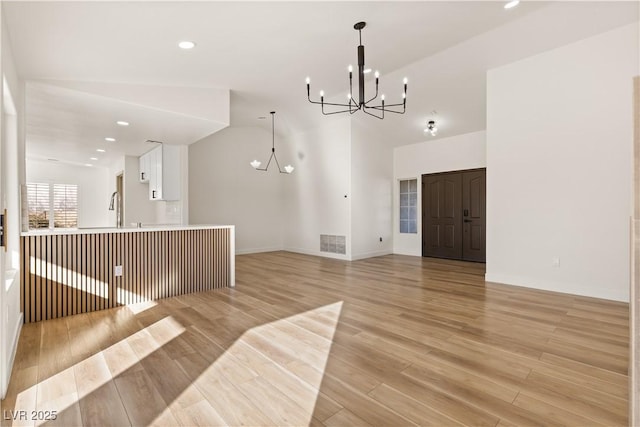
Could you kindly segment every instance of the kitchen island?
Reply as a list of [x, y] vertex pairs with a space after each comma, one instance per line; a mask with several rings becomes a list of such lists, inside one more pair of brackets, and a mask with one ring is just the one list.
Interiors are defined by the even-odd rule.
[[106, 309], [184, 294], [235, 286], [235, 267], [234, 226], [197, 225], [130, 228], [63, 229], [24, 232], [21, 237], [21, 305], [26, 323]]

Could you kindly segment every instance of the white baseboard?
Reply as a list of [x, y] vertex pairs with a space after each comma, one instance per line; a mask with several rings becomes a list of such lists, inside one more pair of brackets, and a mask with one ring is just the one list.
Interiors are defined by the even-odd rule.
[[353, 255], [351, 256], [351, 260], [354, 261], [364, 259], [381, 256], [388, 255], [394, 253], [390, 250], [383, 250], [381, 251], [377, 251], [369, 252]]
[[350, 259], [346, 256], [348, 255], [330, 253], [326, 252], [316, 251], [298, 248], [285, 248], [281, 250], [290, 252], [303, 254], [307, 255], [316, 256], [341, 260], [350, 261]]
[[252, 248], [237, 250], [235, 252], [236, 255], [240, 255], [257, 253], [272, 252], [286, 250], [281, 247], [272, 247], [268, 248]]
[[578, 284], [559, 282], [542, 281], [537, 279], [526, 277], [492, 273], [485, 273], [485, 281], [499, 284], [536, 289], [574, 295], [624, 302], [629, 303], [629, 298], [623, 295], [619, 295], [609, 290], [604, 285], [599, 289], [586, 289]]
[[1, 395], [3, 400], [5, 398], [11, 376], [12, 370], [14, 363], [17, 350], [18, 343], [23, 322], [23, 313], [21, 313], [17, 320], [16, 324], [14, 328], [14, 333], [11, 341], [10, 354], [9, 359], [7, 365], [3, 367], [6, 371], [5, 372], [4, 383], [2, 385]]

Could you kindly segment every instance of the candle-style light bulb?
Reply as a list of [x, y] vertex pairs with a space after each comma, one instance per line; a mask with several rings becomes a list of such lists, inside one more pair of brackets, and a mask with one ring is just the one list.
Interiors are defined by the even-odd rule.
[[324, 97], [324, 92], [322, 89], [320, 92], [320, 96], [323, 97]]
[[385, 96], [383, 93], [381, 96], [381, 100], [384, 101], [385, 100]]
[[379, 75], [379, 71], [376, 70], [374, 74], [376, 79], [378, 79], [380, 74]]
[[403, 80], [403, 83], [406, 85], [408, 83], [408, 79], [406, 76]]
[[349, 65], [348, 68], [349, 73], [352, 73], [353, 69], [353, 66], [351, 65]]
[[310, 77], [306, 77], [306, 84], [309, 85], [310, 83]]

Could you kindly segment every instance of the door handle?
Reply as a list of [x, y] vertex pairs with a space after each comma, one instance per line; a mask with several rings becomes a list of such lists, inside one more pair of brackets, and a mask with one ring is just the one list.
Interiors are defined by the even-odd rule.
[[3, 212], [0, 216], [0, 246], [4, 247], [6, 253], [7, 250], [6, 227], [7, 214], [7, 210], [5, 208]]
[[141, 179], [143, 180], [146, 178], [144, 177], [145, 173], [143, 171], [141, 174]]
[[463, 221], [466, 223], [470, 223], [473, 221], [470, 219], [464, 219]]
[[155, 199], [156, 197], [156, 190], [152, 190], [152, 198]]

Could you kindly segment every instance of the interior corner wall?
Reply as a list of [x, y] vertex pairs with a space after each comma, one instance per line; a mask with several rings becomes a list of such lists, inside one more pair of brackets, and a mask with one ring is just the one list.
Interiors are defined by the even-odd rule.
[[[255, 159], [259, 159], [265, 166], [270, 154], [271, 142], [271, 132], [257, 127], [229, 127], [188, 146], [188, 212], [190, 224], [226, 224], [235, 225], [235, 246], [237, 254], [279, 250], [283, 248], [282, 230], [284, 225], [283, 182], [292, 176], [278, 173], [276, 165], [272, 164], [267, 172], [256, 171], [248, 164]], [[289, 163], [285, 141], [276, 136], [276, 148], [281, 167]]]
[[[397, 254], [417, 256], [422, 256], [422, 245], [421, 202], [422, 198], [421, 185], [421, 175], [425, 174], [479, 168], [486, 167], [486, 131], [480, 131], [451, 137], [425, 141], [416, 144], [401, 146], [393, 150], [393, 252]], [[399, 180], [418, 179], [418, 224], [417, 233], [399, 233]]]
[[354, 260], [392, 253], [393, 242], [392, 231], [392, 213], [393, 165], [390, 160], [393, 154], [393, 148], [380, 134], [372, 130], [367, 122], [372, 118], [360, 116], [351, 118], [351, 255], [350, 259]]
[[486, 280], [490, 281], [622, 301], [629, 301], [629, 219], [631, 214], [632, 152], [632, 78], [638, 74], [638, 23], [626, 26], [489, 71], [487, 85], [487, 261]]
[[[348, 260], [352, 254], [351, 229], [351, 203], [352, 197], [350, 180], [351, 176], [351, 124], [349, 116], [327, 120], [323, 126], [293, 135], [289, 139], [289, 148], [286, 162], [290, 161], [296, 169], [291, 175], [284, 176], [286, 224], [284, 230], [284, 248], [289, 251]], [[320, 251], [320, 234], [346, 236], [346, 254], [342, 255]]]

